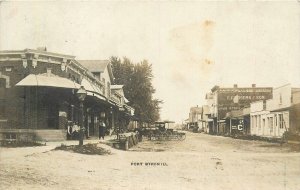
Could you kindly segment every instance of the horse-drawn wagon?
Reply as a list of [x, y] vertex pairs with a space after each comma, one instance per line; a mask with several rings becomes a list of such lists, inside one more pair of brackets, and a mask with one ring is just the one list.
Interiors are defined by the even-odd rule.
[[143, 128], [141, 131], [141, 134], [149, 140], [162, 140], [160, 141], [169, 140], [184, 140], [186, 136], [184, 132], [180, 132], [170, 128], [170, 126], [169, 128], [170, 123], [175, 123], [171, 121], [156, 121], [152, 127]]

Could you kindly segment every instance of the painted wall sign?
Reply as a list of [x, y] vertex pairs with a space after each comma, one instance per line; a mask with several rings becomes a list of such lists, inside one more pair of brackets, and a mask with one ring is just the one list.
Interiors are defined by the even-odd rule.
[[218, 91], [218, 97], [217, 95], [218, 105], [218, 113], [219, 119], [221, 119], [225, 117], [227, 112], [229, 112], [233, 110], [238, 110], [244, 107], [250, 106], [250, 103], [253, 102], [263, 100], [271, 99], [272, 97], [272, 88], [220, 88]]

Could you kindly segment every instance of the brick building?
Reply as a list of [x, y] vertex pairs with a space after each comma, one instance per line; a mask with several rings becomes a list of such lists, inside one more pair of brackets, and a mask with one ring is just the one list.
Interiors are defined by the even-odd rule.
[[208, 125], [209, 129], [209, 133], [214, 134], [224, 134], [230, 130], [228, 124], [226, 124], [226, 114], [234, 110], [240, 110], [247, 107], [250, 107], [250, 103], [260, 100], [266, 100], [272, 98], [272, 87], [256, 87], [255, 83], [251, 87], [238, 87], [236, 84], [232, 87], [226, 87], [214, 86], [211, 90], [211, 92], [206, 95], [207, 104], [210, 108], [211, 113], [207, 115], [209, 115]]
[[[84, 103], [85, 126], [87, 127], [88, 135], [95, 136], [98, 132], [97, 124], [101, 114], [105, 116], [105, 120], [111, 129], [113, 126], [113, 115], [116, 111], [117, 105], [113, 102], [110, 87], [113, 82], [113, 77], [109, 61], [96, 61], [99, 70], [88, 70], [89, 63], [77, 61], [74, 56], [48, 52], [44, 49], [33, 50], [32, 48], [19, 51], [0, 51], [0, 127], [1, 139], [6, 138], [17, 138], [25, 140], [33, 136], [42, 140], [60, 140], [66, 138], [66, 126], [69, 120], [79, 124], [80, 117], [79, 102], [76, 96], [76, 91], [80, 86], [84, 86], [87, 91], [87, 96]], [[132, 114], [132, 108], [124, 102], [122, 106], [126, 105], [127, 109], [117, 111]]]

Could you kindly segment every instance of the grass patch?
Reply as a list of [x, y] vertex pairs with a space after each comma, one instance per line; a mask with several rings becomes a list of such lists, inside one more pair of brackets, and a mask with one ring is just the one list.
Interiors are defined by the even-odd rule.
[[111, 154], [111, 152], [110, 151], [98, 146], [96, 145], [98, 144], [86, 144], [82, 146], [76, 145], [72, 145], [68, 146], [63, 144], [61, 144], [61, 146], [55, 148], [54, 150], [60, 150], [72, 152], [83, 154], [92, 155], [104, 155]]

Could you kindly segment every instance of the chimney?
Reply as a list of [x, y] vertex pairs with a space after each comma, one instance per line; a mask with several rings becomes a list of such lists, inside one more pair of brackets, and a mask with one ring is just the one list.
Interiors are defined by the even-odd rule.
[[255, 88], [256, 86], [256, 84], [252, 84], [252, 88]]
[[238, 88], [238, 85], [236, 84], [234, 84], [234, 88]]

